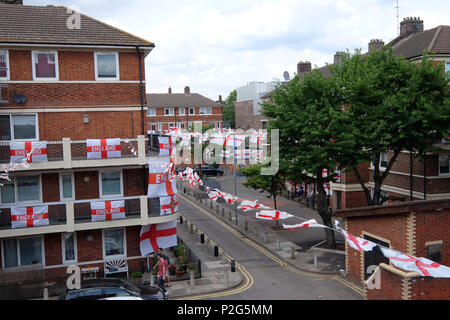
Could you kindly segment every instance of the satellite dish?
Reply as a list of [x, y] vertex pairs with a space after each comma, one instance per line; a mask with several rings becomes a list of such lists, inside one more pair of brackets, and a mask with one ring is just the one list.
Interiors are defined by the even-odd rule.
[[290, 76], [288, 72], [289, 71], [285, 71], [283, 74], [284, 79], [287, 81], [291, 80], [290, 79]]
[[26, 102], [26, 98], [25, 95], [21, 94], [14, 94], [13, 99], [15, 103], [20, 104], [24, 104]]

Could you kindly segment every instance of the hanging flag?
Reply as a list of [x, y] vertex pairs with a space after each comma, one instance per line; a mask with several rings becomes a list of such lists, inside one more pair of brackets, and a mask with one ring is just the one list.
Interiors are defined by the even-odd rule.
[[423, 276], [428, 276], [438, 278], [450, 278], [450, 268], [422, 257], [418, 258], [399, 252], [398, 251], [381, 246], [379, 246], [384, 256], [389, 259], [392, 264], [397, 267], [404, 270], [408, 271], [412, 271], [417, 273]]
[[221, 190], [216, 189], [214, 190], [209, 192], [208, 195], [209, 198], [215, 201], [219, 198], [217, 197], [225, 198], [225, 194], [220, 191]]
[[338, 227], [337, 228], [343, 235], [347, 243], [354, 249], [358, 251], [371, 251], [377, 244], [368, 240], [358, 237], [354, 236], [348, 232]]
[[177, 224], [177, 220], [173, 220], [168, 222], [148, 225], [141, 228], [140, 237], [140, 247], [141, 255], [144, 256], [148, 255], [154, 252], [159, 248], [167, 248], [172, 247], [177, 245], [177, 229], [176, 231]]
[[149, 163], [149, 173], [148, 196], [149, 198], [165, 196], [169, 196], [173, 195], [177, 193], [176, 183], [176, 179], [170, 179], [170, 177], [173, 173], [168, 164], [162, 161], [154, 161], [150, 160]]
[[41, 226], [45, 226], [49, 225], [48, 208], [47, 204], [44, 206], [16, 207], [11, 207], [11, 228], [20, 228]]
[[238, 148], [244, 143], [245, 145], [245, 140], [246, 136], [244, 135], [227, 135], [224, 141], [224, 147]]
[[294, 216], [288, 213], [276, 210], [263, 210], [261, 211], [256, 213], [256, 218], [268, 220], [280, 220], [290, 218]]
[[262, 142], [262, 141], [267, 140], [267, 132], [265, 131], [256, 131], [251, 135], [250, 139], [250, 143], [255, 144], [259, 146]]
[[114, 158], [121, 157], [121, 149], [120, 138], [114, 138], [110, 139], [86, 139], [87, 151], [87, 159], [99, 159]]
[[47, 155], [47, 141], [28, 141], [22, 142], [10, 141], [10, 162], [21, 162], [25, 160], [27, 162], [48, 162]]
[[322, 177], [327, 177], [328, 175], [328, 170], [327, 169], [323, 169], [322, 172]]
[[250, 157], [250, 150], [248, 149], [238, 149], [240, 150], [235, 150], [235, 158], [238, 160], [248, 160]]
[[253, 201], [245, 200], [243, 200], [237, 208], [238, 209], [240, 209], [245, 212], [252, 210], [261, 209], [272, 209], [262, 204], [257, 203], [257, 200]]
[[175, 144], [176, 138], [172, 138], [171, 136], [160, 136], [158, 137], [159, 145], [159, 156], [171, 156], [175, 149]]
[[107, 221], [121, 219], [125, 219], [125, 203], [124, 199], [119, 201], [106, 201], [92, 202], [90, 203], [91, 207], [91, 218], [93, 222], [100, 221]]
[[229, 204], [233, 204], [237, 201], [238, 197], [232, 195], [227, 193], [223, 193], [223, 199]]
[[178, 196], [176, 195], [171, 195], [173, 196], [162, 197], [158, 198], [160, 199], [160, 215], [167, 215], [176, 213], [178, 210]]
[[316, 223], [318, 222], [314, 219], [310, 219], [302, 223], [293, 225], [287, 225], [283, 224], [283, 228], [286, 229], [295, 229], [309, 227], [320, 227], [324, 228], [326, 226]]
[[336, 169], [339, 167], [337, 166], [336, 165], [335, 172], [335, 180], [336, 178], [335, 182], [337, 183], [341, 183], [341, 170]]

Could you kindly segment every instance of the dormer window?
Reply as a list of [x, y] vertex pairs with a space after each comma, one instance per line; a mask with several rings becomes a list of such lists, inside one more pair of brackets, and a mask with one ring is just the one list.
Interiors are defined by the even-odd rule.
[[32, 51], [33, 80], [58, 80], [58, 55], [56, 51]]

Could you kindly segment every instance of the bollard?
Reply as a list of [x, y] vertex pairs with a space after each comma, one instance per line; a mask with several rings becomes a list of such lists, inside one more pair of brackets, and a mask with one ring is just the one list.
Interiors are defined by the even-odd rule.
[[293, 247], [291, 247], [291, 259], [294, 260], [295, 258], [295, 248]]
[[190, 288], [191, 290], [195, 289], [195, 284], [194, 271], [192, 270], [190, 270]]
[[49, 297], [48, 288], [44, 288], [44, 291], [43, 300], [49, 300]]
[[219, 206], [217, 203], [216, 208], [216, 213], [219, 214]]
[[245, 221], [244, 224], [244, 230], [247, 231], [248, 231], [248, 221]]
[[214, 248], [214, 256], [217, 257], [219, 253], [219, 250], [217, 249], [219, 249], [217, 245], [215, 245]]
[[181, 215], [179, 219], [181, 225], [182, 223], [183, 225], [183, 218]]
[[231, 223], [232, 219], [232, 214], [230, 210], [229, 212], [229, 220]]
[[231, 260], [231, 272], [235, 272], [235, 260], [233, 257]]
[[225, 208], [222, 207], [222, 218], [224, 216], [224, 212]]
[[204, 244], [205, 240], [205, 235], [202, 233], [200, 236], [200, 240], [201, 244]]
[[264, 240], [267, 245], [268, 242], [268, 234], [266, 231], [264, 234]]
[[281, 251], [280, 239], [278, 237], [277, 242], [277, 250], [280, 251]]
[[316, 268], [318, 268], [317, 258], [317, 254], [314, 254], [314, 268], [318, 269]]
[[255, 225], [255, 234], [257, 237], [258, 234], [257, 225]]

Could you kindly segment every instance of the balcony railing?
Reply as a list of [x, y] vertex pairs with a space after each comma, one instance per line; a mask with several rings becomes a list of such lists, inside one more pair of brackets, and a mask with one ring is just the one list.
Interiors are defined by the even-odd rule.
[[[5, 204], [0, 206], [0, 238], [22, 235], [30, 235], [57, 232], [71, 232], [79, 230], [99, 229], [111, 227], [116, 227], [134, 225], [146, 225], [156, 223], [166, 222], [179, 217], [176, 214], [160, 216], [159, 200], [150, 202], [148, 196], [144, 195], [135, 197], [127, 197], [119, 199], [103, 199], [81, 200], [62, 202], [27, 204], [26, 205], [14, 204], [14, 207], [48, 205], [49, 215], [49, 225], [45, 226], [22, 228], [16, 228], [12, 229], [11, 222], [11, 207]], [[125, 204], [125, 219], [121, 219], [104, 221], [92, 221], [90, 202], [95, 201], [108, 201], [110, 200], [124, 200]]]

